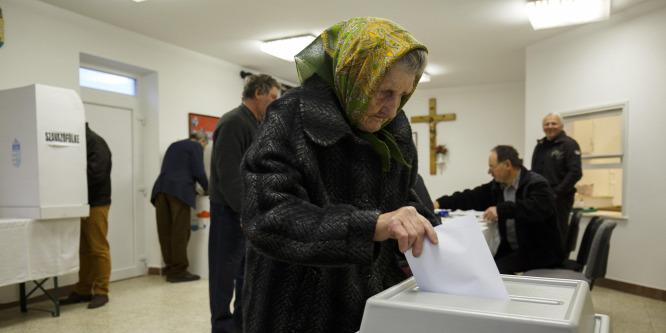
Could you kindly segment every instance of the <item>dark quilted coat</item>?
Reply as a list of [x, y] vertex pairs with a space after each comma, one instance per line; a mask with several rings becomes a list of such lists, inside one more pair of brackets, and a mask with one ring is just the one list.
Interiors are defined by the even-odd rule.
[[365, 301], [373, 295], [407, 278], [397, 263], [397, 241], [373, 242], [375, 225], [379, 215], [409, 205], [415, 206], [420, 213], [436, 223], [433, 215], [425, 210], [411, 189], [417, 177], [417, 157], [408, 120], [402, 110], [385, 129], [394, 135], [406, 161], [414, 167], [409, 168], [392, 160], [390, 172], [382, 173], [380, 158], [369, 144], [355, 135], [345, 119], [335, 93], [316, 75], [306, 81], [302, 87], [293, 89], [270, 105], [253, 145], [246, 153], [242, 168], [244, 181], [243, 226], [248, 241], [243, 304], [245, 332], [336, 332], [357, 332], [361, 323]]

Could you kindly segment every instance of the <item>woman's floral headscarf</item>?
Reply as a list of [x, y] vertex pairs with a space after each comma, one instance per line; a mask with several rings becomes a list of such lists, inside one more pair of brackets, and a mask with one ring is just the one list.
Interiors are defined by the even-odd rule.
[[[390, 68], [398, 59], [414, 49], [420, 48], [427, 51], [427, 48], [396, 23], [382, 18], [367, 17], [352, 19], [338, 23], [325, 31], [295, 57], [299, 78], [301, 83], [316, 73], [333, 88], [344, 109], [345, 114], [352, 127], [356, 128], [367, 111], [372, 96]], [[392, 135], [384, 129], [374, 133], [360, 133], [361, 137], [368, 141], [383, 158], [383, 170], [388, 172], [391, 157], [406, 165]], [[414, 83], [414, 89], [401, 100], [399, 111], [411, 96], [416, 87]]]

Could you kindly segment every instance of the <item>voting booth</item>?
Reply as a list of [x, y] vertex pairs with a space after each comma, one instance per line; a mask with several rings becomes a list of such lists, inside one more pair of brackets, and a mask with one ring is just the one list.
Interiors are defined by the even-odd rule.
[[83, 104], [74, 90], [36, 84], [25, 87], [0, 91], [0, 174], [0, 217], [47, 219], [88, 216], [87, 198], [85, 120]]
[[[81, 217], [88, 216], [86, 139], [84, 109], [80, 98], [74, 90], [35, 84], [24, 87], [0, 91], [0, 238], [5, 252], [12, 254], [3, 256], [3, 268], [0, 272], [0, 286], [19, 283], [21, 311], [26, 311], [26, 299], [38, 288], [51, 298], [56, 308], [53, 316], [59, 315], [57, 276], [79, 271], [78, 253]], [[51, 297], [42, 286], [50, 277], [53, 281], [55, 298]], [[26, 294], [24, 284], [29, 281], [34, 281], [36, 288]]]
[[501, 275], [502, 279], [510, 296], [510, 300], [503, 300], [425, 292], [420, 291], [413, 277], [368, 299], [359, 333], [409, 332], [414, 331], [422, 333], [436, 332], [459, 333], [507, 332], [520, 333], [536, 332], [543, 333], [603, 333], [610, 332], [610, 317], [603, 315], [595, 314], [588, 286], [585, 281]]

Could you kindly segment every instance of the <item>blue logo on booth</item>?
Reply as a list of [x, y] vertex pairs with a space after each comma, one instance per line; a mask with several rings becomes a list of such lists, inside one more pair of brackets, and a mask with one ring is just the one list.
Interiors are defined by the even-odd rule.
[[19, 167], [21, 163], [21, 149], [19, 141], [15, 138], [15, 139], [12, 145], [12, 165], [16, 167]]

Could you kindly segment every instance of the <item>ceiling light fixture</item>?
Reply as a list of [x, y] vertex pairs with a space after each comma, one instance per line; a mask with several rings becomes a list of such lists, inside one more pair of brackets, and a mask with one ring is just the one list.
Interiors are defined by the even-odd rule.
[[419, 83], [430, 82], [430, 75], [428, 73], [424, 72], [423, 73], [419, 81]]
[[586, 23], [604, 20], [609, 18], [610, 14], [610, 0], [529, 0], [526, 4], [527, 14], [534, 30]]
[[294, 62], [294, 56], [315, 40], [315, 36], [311, 35], [299, 35], [301, 36], [288, 37], [286, 38], [264, 41], [261, 46], [261, 50], [264, 52], [279, 58], [289, 61]]

